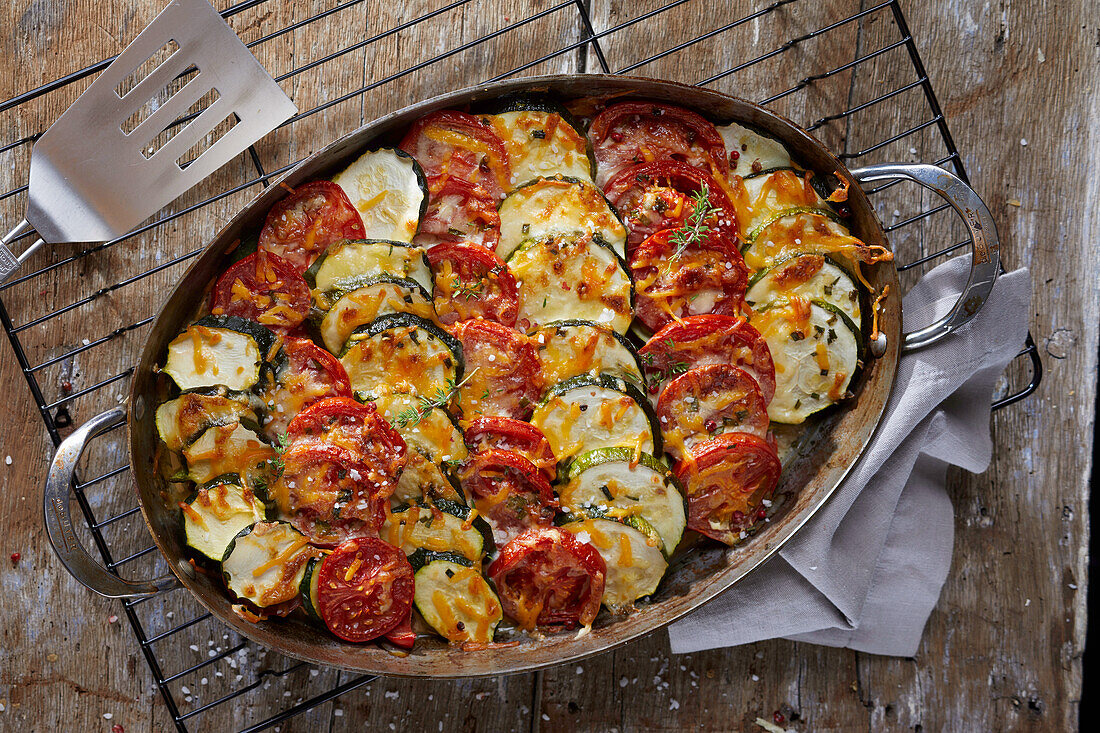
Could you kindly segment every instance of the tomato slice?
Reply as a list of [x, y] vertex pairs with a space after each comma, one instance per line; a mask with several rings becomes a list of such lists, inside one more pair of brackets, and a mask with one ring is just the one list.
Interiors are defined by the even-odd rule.
[[342, 639], [352, 642], [366, 642], [377, 638], [396, 628], [410, 614], [414, 588], [413, 571], [403, 551], [377, 538], [357, 538], [343, 543], [322, 561], [318, 574], [317, 608], [321, 617], [331, 632]]
[[411, 649], [415, 646], [416, 634], [412, 629], [411, 620], [411, 606], [409, 611], [399, 623], [392, 629], [383, 635], [386, 640], [399, 647], [405, 649]]
[[429, 179], [428, 184], [430, 194], [428, 207], [413, 243], [424, 248], [429, 248], [445, 242], [467, 242], [481, 246], [490, 251], [495, 251], [501, 233], [501, 223], [497, 208], [498, 200], [483, 187], [450, 174]]
[[489, 126], [473, 115], [454, 110], [441, 110], [416, 120], [398, 146], [415, 158], [429, 178], [444, 175], [460, 178], [482, 187], [497, 201], [503, 198], [505, 192], [511, 188], [511, 172], [504, 143]]
[[556, 478], [556, 458], [548, 441], [543, 432], [530, 423], [506, 417], [495, 416], [479, 418], [471, 421], [465, 432], [465, 441], [473, 452], [495, 449], [510, 451], [517, 453], [528, 459], [542, 471], [547, 480], [552, 481]]
[[531, 527], [551, 525], [559, 502], [547, 479], [531, 461], [516, 452], [497, 449], [489, 449], [473, 454], [465, 463], [460, 473], [460, 480], [463, 491], [472, 501], [479, 514], [485, 518], [493, 528], [494, 540], [499, 547]]
[[435, 246], [426, 253], [434, 274], [434, 296], [435, 306], [440, 322], [447, 325], [466, 320], [480, 318], [496, 322], [510, 327], [515, 325], [519, 304], [517, 283], [504, 262], [493, 252], [473, 244], [446, 242]]
[[767, 342], [745, 318], [718, 314], [688, 316], [680, 321], [673, 321], [652, 336], [639, 352], [643, 366], [646, 370], [651, 393], [659, 395], [668, 381], [694, 367], [710, 364], [732, 364], [748, 372], [756, 381], [766, 403], [770, 402], [775, 390], [775, 370]]
[[259, 248], [273, 253], [289, 261], [300, 273], [304, 272], [329, 244], [346, 239], [362, 239], [365, 235], [365, 229], [360, 215], [341, 187], [330, 181], [312, 181], [298, 187], [271, 208], [259, 237]]
[[728, 196], [713, 177], [704, 171], [679, 161], [660, 161], [636, 165], [622, 171], [605, 185], [605, 193], [628, 229], [627, 247], [629, 253], [646, 238], [663, 229], [679, 229], [688, 221], [694, 210], [693, 195], [704, 190], [713, 212], [703, 223], [711, 230], [719, 233], [730, 241], [737, 241], [738, 233], [736, 214]]
[[378, 414], [373, 403], [362, 404], [349, 397], [333, 397], [315, 402], [298, 414], [287, 427], [290, 444], [333, 445], [347, 450], [369, 471], [361, 478], [377, 487], [372, 493], [391, 495], [408, 458], [406, 443], [399, 433], [383, 418]]
[[310, 310], [310, 290], [299, 271], [289, 262], [264, 250], [259, 250], [229, 267], [216, 283], [211, 294], [211, 312], [215, 315], [231, 315], [255, 321], [271, 329], [287, 331], [296, 327], [304, 321]]
[[333, 546], [348, 538], [375, 535], [384, 521], [388, 499], [394, 488], [394, 482], [384, 485], [371, 479], [370, 474], [376, 468], [359, 460], [352, 451], [338, 446], [308, 441], [292, 445], [283, 455], [284, 470], [271, 487], [271, 494], [281, 514], [315, 544]]
[[760, 437], [746, 433], [729, 433], [698, 443], [676, 467], [675, 475], [686, 488], [688, 507], [688, 527], [716, 540], [732, 545], [743, 539], [742, 533], [757, 520], [765, 516], [764, 500], [772, 496], [778, 483], [781, 467], [773, 446]]
[[516, 537], [503, 548], [500, 555], [488, 568], [488, 574], [495, 584], [505, 613], [520, 623], [523, 628], [532, 630], [537, 626], [588, 626], [593, 622], [599, 610], [605, 587], [606, 563], [592, 544], [580, 542], [573, 534], [556, 527], [544, 527], [530, 530]]
[[744, 370], [729, 364], [712, 364], [694, 368], [670, 381], [660, 395], [656, 410], [667, 453], [679, 459], [697, 443], [715, 435], [734, 432], [748, 433], [767, 439], [770, 424], [765, 401], [756, 380]]
[[263, 424], [264, 433], [276, 443], [286, 431], [292, 419], [303, 409], [313, 402], [329, 397], [351, 397], [352, 393], [350, 380], [342, 364], [333, 355], [306, 338], [292, 337], [284, 340], [280, 353], [275, 360], [275, 378], [264, 387], [261, 397], [267, 411]]
[[636, 285], [636, 315], [651, 331], [657, 331], [669, 322], [693, 315], [712, 313], [731, 315], [739, 314], [747, 286], [748, 270], [735, 244], [716, 232], [709, 232], [696, 239], [682, 239], [676, 230], [666, 229], [655, 233], [639, 245], [631, 255], [630, 266]]
[[724, 141], [713, 124], [695, 112], [679, 107], [648, 102], [622, 102], [608, 107], [593, 119], [589, 129], [589, 136], [599, 168], [597, 183], [603, 185], [623, 169], [639, 163], [667, 160], [679, 161], [701, 169], [724, 181], [729, 175], [729, 162], [726, 157]]
[[463, 420], [467, 423], [479, 417], [502, 416], [524, 419], [528, 418], [541, 394], [537, 349], [527, 337], [512, 329], [495, 322], [483, 320], [468, 320], [455, 325], [452, 332], [461, 341], [465, 362], [464, 383], [459, 391], [459, 402]]

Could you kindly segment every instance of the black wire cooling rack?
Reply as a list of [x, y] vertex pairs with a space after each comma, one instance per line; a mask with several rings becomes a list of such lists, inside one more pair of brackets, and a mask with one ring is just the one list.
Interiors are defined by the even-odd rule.
[[[278, 131], [145, 225], [119, 240], [74, 251], [63, 248], [32, 261], [24, 272], [0, 288], [0, 318], [52, 442], [59, 443], [65, 429], [120, 401], [133, 368], [129, 364], [166, 291], [202, 247], [179, 231], [214, 231], [249, 198], [309, 152], [385, 111], [454, 87], [526, 73], [597, 71], [646, 75], [691, 82], [754, 99], [804, 125], [854, 165], [897, 159], [948, 165], [965, 180], [967, 176], [898, 1], [849, 0], [708, 3], [677, 0], [662, 5], [608, 0], [458, 0], [449, 4], [408, 1], [391, 7], [353, 0], [314, 13], [311, 3], [247, 0], [221, 11], [302, 110]], [[214, 715], [248, 723], [247, 731], [265, 730], [370, 682], [373, 678], [314, 668], [263, 650], [224, 628], [185, 593], [124, 602], [124, 613], [177, 729], [182, 732]], [[73, 492], [87, 522], [87, 535], [111, 571], [147, 577], [164, 570], [133, 503], [121, 433], [117, 428], [98, 442]], [[969, 243], [948, 205], [912, 187], [888, 184], [868, 190], [897, 255], [904, 284]], [[0, 119], [14, 140], [0, 142], [0, 209], [14, 222], [22, 213], [31, 144], [111, 59], [107, 58], [1, 102]], [[1030, 334], [998, 391], [995, 410], [1023, 399], [1036, 390], [1043, 372]], [[249, 697], [278, 684], [284, 706], [251, 708]], [[362, 26], [362, 38], [339, 48], [325, 41], [348, 33], [331, 33], [334, 24]], [[294, 133], [311, 117], [323, 131], [319, 140], [297, 141]], [[20, 313], [7, 310], [18, 299]]]

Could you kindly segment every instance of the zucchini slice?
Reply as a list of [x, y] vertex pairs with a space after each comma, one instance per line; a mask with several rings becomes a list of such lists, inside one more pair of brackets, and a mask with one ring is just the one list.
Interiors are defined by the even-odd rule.
[[201, 486], [188, 501], [180, 504], [185, 540], [188, 546], [198, 553], [212, 560], [220, 562], [233, 538], [244, 529], [265, 518], [265, 505], [247, 488], [241, 486], [239, 477], [230, 475], [220, 477]]
[[414, 280], [427, 292], [432, 293], [434, 285], [431, 269], [423, 249], [398, 241], [374, 239], [370, 240], [342, 241], [331, 244], [305, 272], [304, 277], [311, 288], [324, 292], [336, 290], [347, 291], [369, 284], [377, 277], [388, 277]]
[[234, 316], [206, 316], [187, 328], [169, 344], [163, 371], [169, 375], [183, 391], [201, 388], [221, 386], [233, 391], [250, 390], [260, 379], [261, 367], [275, 339], [270, 330], [256, 323]]
[[424, 499], [441, 499], [461, 503], [466, 501], [452, 476], [439, 465], [424, 455], [414, 446], [410, 446], [407, 462], [399, 478], [391, 500], [403, 503], [415, 502]]
[[724, 141], [727, 153], [738, 152], [737, 160], [731, 161], [730, 174], [744, 176], [780, 168], [789, 168], [793, 166], [792, 160], [788, 152], [780, 142], [772, 138], [735, 123], [717, 129]]
[[630, 448], [613, 448], [593, 451], [580, 455], [567, 470], [567, 484], [558, 490], [563, 509], [582, 517], [605, 517], [626, 521], [637, 515], [644, 519], [660, 536], [665, 557], [670, 556], [679, 543], [686, 525], [686, 515], [683, 496], [666, 466], [651, 455], [643, 453], [639, 459]]
[[861, 323], [860, 292], [855, 280], [842, 268], [828, 257], [818, 254], [800, 253], [782, 260], [770, 268], [756, 274], [750, 282], [745, 298], [746, 304], [755, 309], [764, 309], [777, 300], [793, 296], [808, 300], [819, 300], [830, 304], [844, 312], [853, 323]]
[[209, 427], [236, 422], [243, 418], [258, 423], [258, 417], [247, 395], [215, 389], [187, 392], [163, 403], [157, 408], [155, 420], [159, 436], [170, 450], [181, 450]]
[[742, 185], [744, 189], [741, 194], [748, 203], [747, 209], [741, 206], [737, 212], [738, 223], [745, 240], [750, 242], [758, 236], [762, 230], [775, 221], [792, 214], [810, 212], [833, 218], [838, 217], [813, 186], [805, 180], [806, 173], [787, 168], [761, 173], [744, 178]]
[[596, 376], [584, 375], [569, 379], [552, 387], [534, 411], [530, 422], [543, 432], [560, 463], [566, 463], [574, 456], [600, 448], [623, 447], [632, 454], [639, 453], [661, 454], [661, 435], [653, 408], [640, 390], [630, 382], [608, 374], [601, 374]]
[[528, 107], [482, 116], [504, 143], [507, 153], [512, 176], [511, 186], [542, 176], [558, 175], [591, 180], [595, 169], [594, 160], [589, 156], [588, 143], [584, 133], [568, 123], [562, 113], [554, 109]]
[[632, 609], [636, 600], [654, 593], [668, 566], [662, 551], [662, 540], [651, 541], [645, 534], [623, 523], [601, 518], [594, 518], [566, 524], [561, 527], [577, 536], [578, 540], [592, 545], [604, 559], [606, 566], [606, 573], [603, 603], [614, 614]]
[[506, 197], [499, 207], [501, 234], [496, 251], [498, 256], [505, 260], [526, 241], [543, 239], [551, 235], [568, 234], [580, 232], [598, 236], [621, 257], [625, 257], [626, 229], [603, 194], [591, 181], [558, 177], [537, 179], [521, 186]]
[[850, 271], [854, 271], [858, 264], [858, 253], [868, 247], [862, 241], [851, 235], [844, 226], [833, 218], [830, 212], [811, 211], [789, 213], [775, 219], [763, 227], [752, 241], [741, 250], [746, 263], [753, 270], [765, 269], [794, 254], [807, 253], [828, 254], [836, 259]]
[[429, 195], [424, 172], [412, 156], [399, 149], [383, 148], [362, 155], [347, 168], [333, 178], [333, 182], [340, 186], [361, 215], [367, 238], [391, 240], [401, 242], [411, 242], [426, 211]]
[[287, 522], [258, 522], [244, 529], [230, 542], [222, 561], [222, 568], [227, 586], [237, 597], [245, 599], [262, 608], [291, 600], [299, 593], [308, 560], [321, 554], [319, 550], [309, 545], [306, 537]]
[[568, 320], [553, 322], [529, 332], [537, 347], [542, 376], [546, 383], [555, 384], [576, 376], [587, 374], [607, 373], [627, 380], [644, 390], [645, 380], [638, 355], [634, 347], [622, 334], [590, 321]]
[[515, 251], [508, 259], [509, 268], [520, 284], [519, 320], [526, 319], [533, 324], [544, 324], [571, 318], [578, 318], [606, 326], [621, 334], [626, 332], [633, 318], [634, 308], [634, 284], [627, 265], [613, 249], [600, 239], [589, 234], [569, 234], [529, 242]]
[[491, 528], [473, 509], [451, 501], [435, 500], [431, 502], [420, 502], [415, 505], [394, 508], [387, 516], [380, 532], [380, 537], [410, 555], [420, 549], [436, 552], [453, 552], [477, 564], [484, 556], [495, 549]]
[[774, 300], [770, 307], [755, 312], [749, 321], [767, 341], [775, 365], [776, 392], [768, 407], [769, 418], [776, 423], [801, 424], [811, 415], [830, 406], [844, 397], [852, 378], [860, 363], [862, 338], [859, 330], [843, 311], [823, 301], [808, 302], [800, 298]]
[[434, 321], [436, 316], [431, 293], [414, 280], [380, 276], [367, 279], [367, 283], [350, 291], [337, 291], [331, 294], [331, 306], [324, 315], [319, 328], [324, 345], [330, 352], [338, 353], [355, 329], [383, 315], [398, 313], [410, 313]]
[[490, 643], [493, 639], [495, 630], [503, 617], [502, 606], [497, 596], [478, 568], [459, 556], [437, 557], [423, 564], [414, 574], [414, 604], [426, 622], [442, 636], [450, 641], [461, 642]]
[[312, 557], [307, 562], [300, 586], [299, 591], [306, 614], [316, 622], [323, 623], [319, 608], [317, 604], [318, 592], [319, 570], [322, 558], [318, 557]]
[[400, 416], [403, 412], [408, 415], [407, 411], [421, 406], [419, 399], [408, 394], [392, 394], [377, 397], [374, 401], [379, 414], [394, 426], [410, 446], [415, 448], [431, 461], [439, 463], [465, 460], [468, 455], [468, 450], [462, 433], [451, 414], [442, 408], [434, 407], [429, 411], [417, 413], [422, 417], [405, 422]]
[[441, 390], [445, 393], [460, 379], [463, 371], [462, 345], [455, 338], [428, 320], [411, 314], [382, 315], [370, 323], [354, 330], [339, 357], [348, 374], [353, 389], [363, 400], [394, 393], [408, 393], [429, 398]]
[[276, 451], [255, 431], [238, 422], [210, 427], [182, 451], [188, 467], [188, 478], [197, 484], [204, 484], [224, 474], [235, 473], [243, 477], [246, 486], [254, 486], [258, 477], [262, 478], [268, 461], [276, 456]]

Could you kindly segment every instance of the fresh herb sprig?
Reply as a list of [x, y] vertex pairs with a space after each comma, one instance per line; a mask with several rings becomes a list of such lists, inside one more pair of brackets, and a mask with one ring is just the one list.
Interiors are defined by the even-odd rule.
[[285, 469], [285, 465], [283, 457], [289, 447], [289, 438], [287, 432], [281, 432], [276, 435], [276, 443], [273, 447], [277, 455], [271, 459], [271, 463], [281, 474]]
[[400, 429], [414, 426], [430, 414], [431, 410], [437, 407], [443, 407], [449, 403], [463, 385], [468, 382], [480, 367], [473, 370], [460, 381], [456, 382], [453, 378], [447, 378], [446, 387], [438, 387], [431, 395], [418, 397], [418, 405], [404, 409], [396, 414], [393, 421], [394, 426]]
[[669, 242], [677, 248], [669, 259], [670, 263], [680, 258], [689, 246], [702, 241], [705, 236], [710, 232], [711, 226], [706, 222], [719, 210], [710, 203], [709, 186], [704, 185], [691, 196], [692, 210], [682, 226], [670, 236]]
[[468, 301], [479, 297], [483, 294], [484, 284], [482, 280], [479, 280], [475, 283], [464, 283], [457, 275], [453, 278], [452, 285], [452, 296], [456, 298], [463, 297]]

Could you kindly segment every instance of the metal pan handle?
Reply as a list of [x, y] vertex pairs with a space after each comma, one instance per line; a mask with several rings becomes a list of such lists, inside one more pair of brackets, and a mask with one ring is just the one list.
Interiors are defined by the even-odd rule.
[[933, 344], [950, 334], [974, 317], [984, 304], [1000, 271], [999, 240], [995, 224], [987, 207], [974, 190], [955, 174], [937, 166], [925, 164], [903, 164], [892, 163], [868, 166], [850, 171], [854, 178], [860, 182], [902, 179], [913, 181], [943, 197], [961, 216], [970, 234], [972, 258], [969, 280], [951, 311], [935, 322], [921, 329], [903, 334], [902, 351], [911, 351]]
[[58, 448], [50, 467], [44, 490], [44, 518], [49, 540], [56, 554], [70, 574], [88, 588], [103, 596], [114, 598], [132, 598], [152, 595], [179, 586], [177, 578], [171, 574], [147, 581], [130, 581], [114, 575], [96, 561], [79, 542], [74, 531], [70, 509], [71, 488], [76, 467], [89, 441], [117, 425], [126, 415], [125, 408], [119, 407], [100, 414], [88, 421], [66, 438]]

